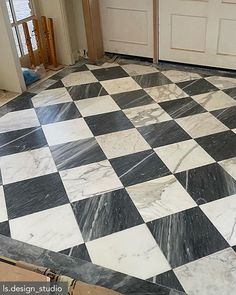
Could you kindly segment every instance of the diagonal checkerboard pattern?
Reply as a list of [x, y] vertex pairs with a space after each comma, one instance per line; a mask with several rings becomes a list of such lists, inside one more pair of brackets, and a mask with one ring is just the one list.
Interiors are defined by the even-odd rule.
[[187, 72], [180, 69], [166, 69], [139, 64], [112, 64], [106, 63], [100, 66], [88, 64], [69, 67], [56, 74], [39, 87], [21, 95], [0, 108], [0, 234], [41, 247], [82, 258], [103, 266], [143, 279], [155, 282], [193, 294], [235, 294], [236, 264], [236, 172], [236, 79], [218, 75], [204, 75], [196, 71]]

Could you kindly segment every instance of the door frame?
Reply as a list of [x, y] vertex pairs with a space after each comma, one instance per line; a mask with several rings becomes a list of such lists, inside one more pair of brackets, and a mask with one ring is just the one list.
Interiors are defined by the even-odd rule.
[[[88, 49], [88, 58], [93, 61], [99, 60], [99, 59], [103, 58], [105, 54], [104, 50], [100, 14], [99, 0], [82, 0], [84, 16], [86, 34]], [[157, 63], [159, 56], [159, 0], [152, 0], [153, 4], [153, 63]]]

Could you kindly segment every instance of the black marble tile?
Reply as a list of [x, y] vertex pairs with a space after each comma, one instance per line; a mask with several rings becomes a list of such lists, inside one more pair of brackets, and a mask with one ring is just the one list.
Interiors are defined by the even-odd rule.
[[210, 112], [219, 120], [225, 125], [229, 128], [232, 129], [236, 128], [236, 106], [234, 107], [232, 107], [219, 110], [214, 111]]
[[204, 79], [195, 79], [197, 80], [193, 80], [177, 83], [178, 88], [179, 87], [190, 96], [196, 95], [218, 90], [220, 90], [206, 80]]
[[58, 145], [50, 147], [54, 160], [57, 166], [58, 170], [63, 170], [85, 165], [92, 163], [101, 161], [107, 159], [104, 153], [98, 144], [95, 138], [89, 138], [81, 140]]
[[9, 224], [9, 222], [7, 221], [0, 223], [0, 235], [5, 235], [3, 236], [11, 237], [10, 229]]
[[236, 87], [233, 88], [225, 89], [223, 91], [230, 96], [236, 100]]
[[206, 110], [200, 105], [191, 98], [190, 97], [186, 97], [186, 98], [177, 99], [163, 102], [158, 104], [171, 116], [171, 117], [175, 119], [188, 116], [206, 112]]
[[60, 80], [65, 77], [71, 73], [72, 73], [76, 70], [72, 67], [67, 67], [63, 69], [54, 75], [49, 78], [55, 80]]
[[130, 108], [141, 106], [153, 103], [155, 103], [155, 101], [143, 90], [136, 90], [134, 91], [133, 91], [122, 93], [112, 95], [112, 97], [121, 109], [125, 109]]
[[14, 240], [0, 235], [0, 255], [16, 260], [24, 261], [32, 264], [46, 267], [54, 270], [58, 273], [74, 278], [76, 280], [95, 285], [106, 287], [125, 295], [172, 295], [183, 294], [182, 292], [149, 282], [136, 278], [111, 270], [104, 268], [83, 260], [47, 250]]
[[85, 64], [83, 65], [77, 66], [73, 66], [73, 70], [74, 69], [76, 70], [73, 72], [77, 72], [88, 71], [89, 70], [87, 66]]
[[129, 76], [126, 71], [125, 71], [119, 66], [115, 67], [105, 68], [93, 70], [91, 71], [96, 78], [100, 81], [115, 79], [120, 78], [127, 77]]
[[160, 86], [173, 83], [168, 79], [168, 78], [161, 73], [159, 72], [155, 73], [147, 74], [131, 77], [143, 88], [147, 88], [156, 86]]
[[81, 259], [86, 261], [91, 262], [91, 259], [88, 252], [87, 248], [85, 244], [80, 244], [82, 245], [75, 246], [71, 248], [58, 252], [60, 253], [69, 256]]
[[0, 134], [0, 156], [4, 156], [6, 155], [13, 154], [30, 150], [37, 149], [42, 147], [47, 146], [47, 142], [41, 127], [37, 127], [35, 128], [30, 128], [19, 130], [4, 133]]
[[18, 96], [9, 102], [4, 105], [0, 107], [0, 117], [1, 117], [10, 112], [22, 110], [33, 108], [33, 104], [32, 103], [31, 98], [35, 96], [36, 94], [31, 93], [27, 92], [24, 92], [24, 93]]
[[228, 244], [198, 206], [194, 208], [161, 218], [153, 221], [147, 224], [150, 230], [170, 264], [174, 268], [221, 250], [227, 248]]
[[234, 246], [232, 247], [235, 252], [236, 252], [236, 246]]
[[47, 88], [47, 90], [61, 88], [65, 87], [64, 86], [64, 85], [60, 79], [59, 81], [58, 81]]
[[134, 127], [130, 120], [126, 117], [122, 111], [115, 111], [117, 112], [113, 112], [102, 114], [86, 117], [85, 120], [91, 130], [95, 136], [96, 136], [108, 133], [130, 129]]
[[128, 186], [147, 181], [153, 179], [165, 176], [171, 174], [169, 170], [152, 149], [147, 151], [141, 152], [109, 160], [124, 186]]
[[177, 278], [175, 274], [172, 270], [166, 272], [156, 276], [148, 279], [147, 281], [165, 286], [184, 292], [184, 290], [182, 286]]
[[91, 98], [101, 96], [108, 95], [108, 93], [107, 92], [99, 82], [94, 82], [96, 83], [92, 83], [81, 85], [68, 87], [67, 89], [73, 100], [78, 100], [87, 98]]
[[191, 139], [191, 138], [174, 120], [170, 120], [172, 121], [163, 122], [146, 126], [138, 128], [138, 130], [149, 144], [154, 148], [186, 140]]
[[4, 186], [4, 190], [6, 203], [8, 214], [9, 219], [17, 218], [23, 216], [37, 212], [69, 203], [69, 201], [60, 177], [58, 173], [55, 173], [43, 176], [5, 185]]
[[117, 191], [110, 192], [97, 196], [72, 203], [72, 207], [85, 243], [86, 242], [103, 237], [122, 230], [144, 223], [138, 211], [129, 196], [125, 189], [115, 190]]
[[178, 180], [195, 201], [199, 205], [213, 201], [230, 195], [236, 194], [236, 182], [217, 162], [212, 164], [196, 168], [186, 171], [175, 174], [175, 175]]
[[67, 102], [69, 103], [64, 103], [53, 105], [37, 108], [35, 109], [39, 120], [42, 125], [47, 124], [74, 119], [82, 117], [79, 111], [74, 102]]
[[229, 130], [229, 131], [222, 132], [203, 137], [199, 138], [196, 139], [196, 140], [200, 146], [201, 145], [207, 152], [210, 155], [217, 161], [219, 161], [227, 159], [236, 156], [236, 134], [233, 132]]

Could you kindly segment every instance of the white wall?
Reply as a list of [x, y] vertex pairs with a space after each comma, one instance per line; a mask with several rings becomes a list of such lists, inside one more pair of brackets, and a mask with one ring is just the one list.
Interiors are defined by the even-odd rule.
[[5, 1], [0, 1], [0, 38], [1, 42], [0, 51], [0, 89], [21, 93], [22, 91], [26, 89], [21, 69], [14, 41], [10, 23], [6, 6]]

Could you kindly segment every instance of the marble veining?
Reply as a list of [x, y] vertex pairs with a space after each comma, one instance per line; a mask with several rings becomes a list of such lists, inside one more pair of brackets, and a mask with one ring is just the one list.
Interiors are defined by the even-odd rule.
[[149, 145], [140, 134], [136, 129], [130, 129], [124, 131], [116, 132], [103, 135], [96, 137], [96, 139], [104, 152], [108, 159], [135, 153], [138, 152], [150, 149]]
[[150, 105], [141, 106], [124, 110], [125, 115], [128, 117], [135, 127], [139, 127], [157, 123], [165, 121], [171, 120], [171, 117], [157, 104], [148, 104]]
[[34, 107], [40, 107], [44, 106], [53, 105], [61, 103], [71, 102], [72, 100], [69, 94], [65, 88], [59, 88], [55, 89], [47, 90], [41, 92], [32, 98], [32, 100]]
[[24, 110], [13, 112], [11, 112], [5, 115], [0, 118], [0, 134], [3, 133], [27, 128], [36, 127], [40, 125], [36, 114], [34, 109], [26, 109], [28, 110]]
[[53, 158], [57, 166], [58, 170], [64, 170], [96, 162], [98, 162], [107, 159], [104, 153], [94, 138], [88, 138], [59, 145], [51, 146], [51, 150]]
[[62, 81], [65, 87], [68, 87], [76, 85], [80, 85], [97, 82], [97, 80], [95, 76], [94, 76], [92, 72], [88, 71], [83, 71], [81, 72], [77, 72], [71, 73], [62, 79]]
[[217, 295], [226, 294], [228, 295], [235, 294], [236, 290], [235, 279], [236, 281], [236, 253], [230, 248], [226, 249], [218, 252], [178, 268], [174, 271], [187, 293], [191, 295]]
[[197, 205], [172, 174], [164, 177], [152, 180], [132, 186], [126, 188], [126, 189], [138, 210], [141, 215], [146, 222], [172, 214], [195, 206]]
[[227, 131], [229, 129], [212, 115], [209, 113], [203, 113], [201, 114], [197, 114], [193, 116], [190, 116], [182, 118], [176, 119], [176, 121], [191, 137], [195, 138], [205, 136], [211, 134]]
[[209, 220], [198, 207], [195, 207], [190, 209], [164, 217], [165, 218], [154, 220], [147, 224], [149, 228], [171, 266], [172, 267], [177, 267], [211, 254], [227, 247], [227, 243], [223, 237], [219, 233]]
[[186, 141], [180, 142], [164, 146], [154, 149], [157, 154], [168, 167], [172, 173], [175, 173], [188, 170], [189, 169], [201, 166], [215, 162], [213, 158], [196, 142], [193, 140], [188, 140]]
[[159, 102], [173, 100], [180, 98], [187, 97], [188, 95], [180, 88], [175, 84], [169, 84], [167, 85], [157, 86], [149, 88], [145, 88], [145, 90], [155, 101], [159, 103]]
[[[41, 211], [36, 213], [10, 220], [11, 236], [12, 238], [37, 246], [54, 251], [59, 251], [83, 243], [83, 239], [80, 232], [79, 228], [70, 205], [69, 204], [61, 206], [52, 208], [45, 211]], [[24, 227], [24, 231], [20, 230]]]
[[[97, 264], [131, 275], [142, 279], [146, 279], [150, 277], [154, 274], [157, 274], [170, 269], [170, 267], [163, 254], [145, 225], [144, 224], [111, 235], [98, 240], [89, 242], [86, 244], [91, 257], [95, 264]], [[159, 263], [152, 264], [153, 259]], [[104, 251], [107, 255], [103, 256]]]
[[172, 70], [167, 70], [169, 71], [164, 71], [163, 74], [173, 82], [175, 83], [187, 81], [191, 80], [200, 79], [201, 77], [198, 73], [182, 71]]
[[72, 208], [74, 212], [81, 231], [83, 237], [85, 242], [91, 241], [123, 230], [143, 223], [143, 221], [137, 210], [126, 191], [123, 189], [111, 192], [105, 193], [101, 195], [95, 196], [91, 198], [82, 200], [78, 202], [72, 203]]
[[207, 111], [211, 111], [228, 107], [236, 106], [236, 101], [232, 98], [226, 94], [222, 91], [215, 91], [217, 92], [212, 92], [198, 95], [194, 96], [193, 97], [194, 100], [204, 107]]
[[226, 77], [212, 76], [205, 79], [220, 89], [225, 89], [232, 88], [236, 86], [236, 79], [234, 78]]
[[60, 174], [69, 198], [71, 202], [72, 202], [87, 198], [103, 193], [117, 189], [122, 188], [122, 185], [119, 179], [115, 173], [109, 162], [107, 160], [95, 163], [67, 170], [61, 171]]
[[213, 224], [218, 230], [229, 244], [232, 246], [236, 245], [236, 214], [235, 216], [236, 208], [236, 194], [231, 196], [230, 196], [223, 199], [217, 200], [213, 202], [205, 204], [201, 206], [201, 209], [210, 220]]
[[89, 116], [115, 111], [119, 111], [120, 109], [119, 107], [109, 95], [105, 95], [107, 96], [102, 96], [98, 97], [85, 99], [76, 101], [75, 103], [77, 107], [81, 113], [84, 117]]
[[0, 162], [3, 184], [7, 184], [35, 177], [52, 173], [57, 171], [56, 167], [51, 154], [49, 148], [45, 147], [40, 149], [32, 150], [16, 154], [5, 156], [0, 158]]

